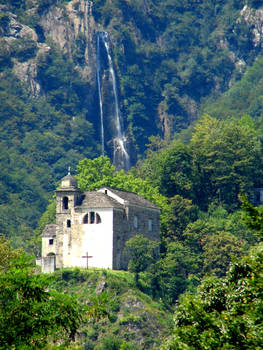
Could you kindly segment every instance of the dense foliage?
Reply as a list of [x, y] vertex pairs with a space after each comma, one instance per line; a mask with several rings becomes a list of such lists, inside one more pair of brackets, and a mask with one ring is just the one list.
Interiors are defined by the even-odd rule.
[[[162, 346], [162, 350], [183, 349], [259, 349], [262, 347], [262, 307], [263, 303], [262, 286], [262, 243], [252, 249], [249, 254], [240, 261], [235, 261], [231, 264], [229, 269], [225, 278], [219, 279], [212, 277], [205, 279], [198, 289], [196, 294], [187, 294], [181, 299], [180, 303], [177, 307], [174, 317], [174, 328], [171, 336]], [[262, 241], [262, 206], [260, 210], [256, 209], [244, 198], [243, 207], [247, 213], [246, 221], [256, 230]]]
[[[196, 297], [186, 296], [176, 314], [177, 327], [167, 348], [186, 348], [194, 340], [196, 349], [257, 348], [261, 333], [259, 324], [262, 320], [253, 315], [253, 306], [261, 313], [261, 302], [258, 297], [261, 276], [259, 272], [262, 265], [260, 248], [239, 263], [234, 263], [226, 275], [231, 259], [241, 259], [258, 239], [251, 234], [254, 229], [261, 230], [262, 209], [254, 209], [245, 198], [242, 206], [250, 212], [247, 229], [242, 220], [239, 198], [243, 193], [252, 198], [254, 189], [263, 185], [262, 138], [263, 125], [262, 106], [262, 90], [263, 62], [259, 54], [262, 38], [256, 35], [261, 12], [254, 12], [262, 6], [261, 1], [245, 0], [202, 1], [152, 0], [94, 0], [92, 9], [96, 28], [109, 33], [118, 86], [120, 108], [130, 146], [132, 164], [140, 157], [137, 166], [127, 173], [115, 170], [108, 157], [98, 157], [101, 151], [99, 105], [94, 74], [81, 75], [86, 65], [85, 48], [92, 45], [81, 32], [72, 44], [70, 53], [57, 45], [42, 26], [43, 17], [56, 6], [63, 12], [68, 1], [38, 0], [0, 0], [0, 166], [0, 233], [6, 234], [13, 245], [35, 252], [39, 251], [40, 234], [46, 224], [55, 221], [54, 200], [39, 221], [56, 187], [69, 165], [75, 169], [81, 190], [93, 190], [105, 185], [138, 193], [161, 207], [161, 240], [159, 261], [152, 261], [152, 243], [138, 238], [127, 245], [133, 255], [129, 269], [135, 273], [136, 285], [143, 291], [171, 306], [184, 291], [193, 291], [206, 274], [214, 274], [217, 278], [211, 278], [202, 284]], [[56, 337], [50, 330], [57, 321], [50, 316], [54, 306], [61, 312], [61, 305], [68, 302], [71, 311], [71, 299], [46, 291], [47, 279], [34, 274], [31, 267], [9, 265], [5, 249], [12, 258], [21, 256], [1, 241], [0, 249], [2, 269], [0, 275], [4, 317], [0, 321], [12, 324], [10, 329], [3, 324], [1, 336], [9, 346], [14, 338], [22, 342], [23, 324], [27, 329], [26, 346], [32, 343], [32, 335], [38, 347], [44, 346], [48, 335]], [[135, 349], [136, 347], [117, 337], [113, 333], [99, 342], [100, 349]], [[20, 22], [35, 30], [37, 40], [19, 34]], [[19, 322], [12, 314], [12, 307], [18, 308], [25, 317], [18, 328], [11, 322]], [[63, 316], [57, 328], [59, 332], [73, 334]], [[250, 14], [247, 18], [240, 13], [245, 4]], [[42, 316], [49, 320], [44, 326], [38, 327]], [[132, 321], [141, 325], [145, 320], [135, 317]], [[92, 339], [86, 342], [86, 348], [95, 346]], [[238, 340], [240, 329], [247, 337]], [[25, 293], [35, 295], [28, 302]], [[27, 311], [34, 314], [36, 318], [27, 317]], [[33, 69], [36, 73], [34, 80], [30, 75]], [[27, 75], [23, 70], [29, 62]], [[236, 285], [243, 288], [240, 295]], [[129, 316], [123, 323], [130, 324]]]
[[0, 132], [1, 186], [1, 198], [0, 211], [1, 215], [0, 232], [7, 235], [17, 247], [22, 246], [28, 249], [30, 245], [27, 241], [33, 228], [35, 228], [40, 214], [45, 208], [55, 184], [64, 174], [69, 164], [74, 165], [85, 155], [92, 157], [97, 154], [96, 142], [92, 136], [94, 132], [92, 126], [81, 113], [73, 117], [65, 112], [58, 111], [44, 99], [28, 101], [25, 91], [11, 72], [6, 72], [1, 76], [0, 89], [0, 117], [1, 121]]
[[218, 119], [222, 119], [231, 116], [236, 116], [240, 117], [245, 114], [251, 115], [261, 126], [262, 124], [262, 92], [263, 60], [261, 56], [260, 56], [251, 67], [248, 68], [240, 81], [239, 81], [224, 94], [213, 103], [203, 106], [203, 111]]
[[135, 170], [135, 175], [148, 178], [153, 185], [158, 187], [161, 193], [171, 198], [177, 194], [192, 201], [200, 208], [206, 210], [210, 203], [216, 202], [225, 206], [231, 211], [239, 207], [238, 193], [252, 193], [255, 187], [261, 187], [262, 161], [262, 147], [260, 135], [252, 119], [248, 116], [244, 116], [240, 119], [232, 117], [221, 121], [206, 115], [194, 126], [189, 142], [185, 146], [177, 136], [173, 142], [155, 152], [149, 152], [148, 157]]
[[[128, 124], [138, 145], [142, 149], [148, 136], [155, 134], [159, 126], [157, 117], [168, 119], [169, 126], [166, 131], [168, 134], [187, 126], [191, 120], [197, 116], [197, 106], [202, 98], [214, 93], [213, 89], [216, 85], [220, 86], [221, 91], [227, 89], [227, 84], [236, 67], [230, 53], [231, 49], [238, 53], [239, 58], [252, 59], [256, 56], [252, 46], [252, 35], [249, 35], [248, 25], [243, 21], [237, 21], [240, 11], [246, 2], [240, 1], [223, 1], [219, 4], [214, 1], [199, 2], [190, 0], [184, 2], [167, 0], [159, 1], [149, 0], [145, 1], [139, 0], [128, 2], [119, 1], [95, 0], [94, 5], [94, 14], [96, 21], [102, 24], [110, 33], [114, 42], [114, 51], [115, 63], [119, 72], [120, 90], [122, 98], [122, 108]], [[227, 44], [219, 44], [223, 33]], [[193, 105], [191, 111], [188, 104]], [[234, 74], [239, 75], [237, 70]]]
[[[0, 61], [1, 81], [0, 85], [1, 153], [1, 194], [0, 217], [7, 219], [0, 222], [0, 232], [7, 234], [14, 244], [30, 249], [30, 237], [57, 181], [64, 175], [68, 165], [74, 166], [84, 157], [94, 158], [100, 153], [100, 129], [99, 106], [94, 75], [84, 76], [79, 73], [85, 65], [85, 49], [88, 44], [81, 32], [72, 43], [71, 55], [62, 50], [42, 27], [43, 17], [56, 6], [63, 11], [68, 2], [47, 0], [35, 1], [2, 0], [0, 18]], [[150, 136], [159, 134], [167, 139], [190, 124], [198, 115], [198, 106], [212, 99], [225, 90], [243, 73], [241, 68], [253, 63], [258, 54], [253, 35], [252, 27], [239, 13], [245, 4], [256, 9], [260, 4], [256, 1], [246, 1], [224, 0], [219, 3], [211, 0], [203, 2], [196, 1], [144, 0], [129, 1], [111, 0], [94, 0], [93, 5], [93, 15], [98, 28], [109, 32], [112, 46], [112, 53], [117, 76], [120, 105], [126, 131], [132, 150], [131, 158], [133, 162], [145, 149]], [[218, 118], [233, 114], [241, 116], [246, 110], [253, 118], [260, 116], [261, 64], [260, 58], [231, 93], [230, 104], [220, 99], [215, 108], [206, 107], [213, 117], [215, 111]], [[162, 194], [167, 195], [171, 191], [193, 201], [197, 194], [192, 194], [194, 173], [189, 164], [191, 156], [180, 145], [182, 153], [176, 152], [175, 164], [170, 153], [169, 167], [178, 167], [182, 161], [183, 169], [179, 170], [176, 184], [165, 177], [161, 178]], [[28, 26], [36, 32], [37, 40], [15, 33], [12, 26], [14, 20]], [[211, 188], [212, 196], [222, 190], [216, 185]], [[33, 81], [30, 75], [33, 68], [37, 73]], [[46, 44], [46, 50], [39, 52], [39, 46]], [[27, 73], [20, 67], [29, 64]], [[245, 175], [239, 175], [241, 187]], [[243, 98], [248, 90], [252, 91], [247, 98]], [[239, 61], [245, 62], [242, 67], [238, 66]], [[236, 195], [235, 191], [230, 191], [229, 196]], [[251, 89], [256, 83], [258, 88]], [[221, 177], [218, 172], [216, 181]], [[17, 17], [12, 17], [9, 11]], [[232, 102], [235, 107], [229, 107]]]
[[50, 290], [50, 286], [52, 278], [38, 274], [33, 266], [30, 258], [25, 255], [22, 251], [12, 249], [9, 243], [2, 237], [0, 237], [0, 262], [1, 260], [0, 272], [0, 349], [43, 349], [51, 342], [69, 343], [75, 336], [83, 318], [82, 315], [83, 309], [79, 303], [72, 297], [65, 293], [59, 293], [54, 290]]

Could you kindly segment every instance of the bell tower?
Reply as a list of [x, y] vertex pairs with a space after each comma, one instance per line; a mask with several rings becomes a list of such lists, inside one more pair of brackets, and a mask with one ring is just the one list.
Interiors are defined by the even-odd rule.
[[71, 239], [71, 230], [73, 214], [75, 210], [75, 206], [79, 203], [82, 193], [78, 187], [77, 180], [72, 176], [69, 168], [68, 174], [62, 178], [60, 188], [54, 192], [56, 192], [56, 222], [58, 226], [57, 239], [57, 249], [56, 264], [57, 268], [61, 268], [67, 264], [68, 255], [70, 251]]
[[55, 191], [56, 193], [56, 213], [59, 214], [63, 214], [70, 213], [74, 208], [77, 204], [80, 198], [81, 192], [78, 187], [77, 180], [72, 176], [70, 172], [70, 167], [69, 170], [68, 174], [64, 177], [63, 177], [61, 181], [61, 185], [59, 189]]

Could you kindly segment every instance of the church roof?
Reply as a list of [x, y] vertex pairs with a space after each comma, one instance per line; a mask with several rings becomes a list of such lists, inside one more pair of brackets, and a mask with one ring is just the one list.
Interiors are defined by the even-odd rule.
[[154, 209], [159, 209], [160, 211], [160, 208], [148, 200], [141, 196], [135, 193], [121, 190], [115, 189], [109, 187], [105, 187], [102, 189], [107, 189], [115, 195], [125, 201], [128, 205], [132, 205], [144, 207]]
[[77, 179], [74, 177], [69, 173], [67, 175], [63, 177], [61, 181], [61, 185], [60, 189], [67, 188], [78, 188]]
[[119, 208], [123, 209], [125, 207], [124, 206], [114, 199], [106, 195], [106, 194], [95, 191], [85, 191], [80, 205], [75, 208]]
[[137, 206], [159, 210], [160, 208], [154, 204], [137, 194], [130, 192], [114, 189], [108, 187], [104, 187], [97, 191], [88, 191], [84, 192], [80, 202], [76, 207], [76, 209], [81, 208], [117, 208], [122, 209], [129, 205]]
[[76, 179], [70, 174], [68, 174], [62, 178], [62, 182], [64, 180], [69, 180], [75, 182], [76, 182]]

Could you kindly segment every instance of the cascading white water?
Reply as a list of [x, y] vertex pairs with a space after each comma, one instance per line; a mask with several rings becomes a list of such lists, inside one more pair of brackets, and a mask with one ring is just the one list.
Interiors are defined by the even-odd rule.
[[100, 105], [101, 129], [101, 137], [103, 146], [102, 147], [104, 152], [104, 122], [103, 107], [101, 87], [101, 72], [100, 59], [101, 61], [100, 52], [100, 40], [103, 45], [106, 51], [111, 84], [114, 100], [113, 102], [114, 106], [114, 114], [112, 117], [114, 124], [114, 128], [112, 128], [113, 150], [113, 163], [118, 170], [122, 168], [127, 170], [130, 166], [130, 158], [126, 148], [127, 141], [123, 130], [121, 116], [119, 106], [118, 93], [117, 88], [116, 77], [113, 63], [110, 50], [110, 45], [109, 36], [107, 32], [99, 32], [97, 35], [97, 76]]
[[104, 137], [104, 127], [103, 108], [102, 102], [101, 87], [101, 80], [100, 69], [101, 71], [100, 64], [100, 37], [101, 36], [97, 35], [97, 55], [96, 59], [97, 75], [98, 92], [99, 96], [100, 113], [101, 131], [101, 140], [102, 152], [102, 156], [104, 156], [105, 149], [104, 148], [104, 142], [105, 144]]

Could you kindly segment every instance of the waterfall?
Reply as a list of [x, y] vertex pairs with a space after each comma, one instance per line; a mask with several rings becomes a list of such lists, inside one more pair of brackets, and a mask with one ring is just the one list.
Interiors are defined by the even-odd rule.
[[104, 143], [105, 145], [104, 136], [104, 126], [103, 107], [102, 102], [101, 83], [101, 77], [100, 70], [101, 72], [100, 61], [100, 38], [98, 34], [97, 36], [97, 55], [96, 59], [97, 73], [97, 77], [98, 93], [99, 97], [100, 113], [101, 134], [101, 140], [102, 152], [102, 156], [104, 156]]
[[109, 73], [109, 77], [110, 87], [112, 91], [113, 99], [112, 103], [113, 105], [113, 112], [108, 118], [108, 123], [107, 127], [109, 127], [111, 133], [111, 137], [113, 142], [113, 163], [117, 170], [122, 169], [129, 169], [130, 165], [130, 158], [127, 149], [127, 140], [124, 133], [123, 128], [123, 124], [122, 117], [120, 112], [118, 94], [116, 78], [113, 62], [111, 54], [109, 36], [107, 32], [99, 32], [97, 35], [97, 78], [100, 109], [101, 135], [102, 149], [104, 154], [104, 147], [105, 143], [104, 136], [105, 121], [103, 108], [102, 93], [102, 83], [101, 54], [100, 43], [102, 44], [106, 52], [107, 60], [107, 66]]

